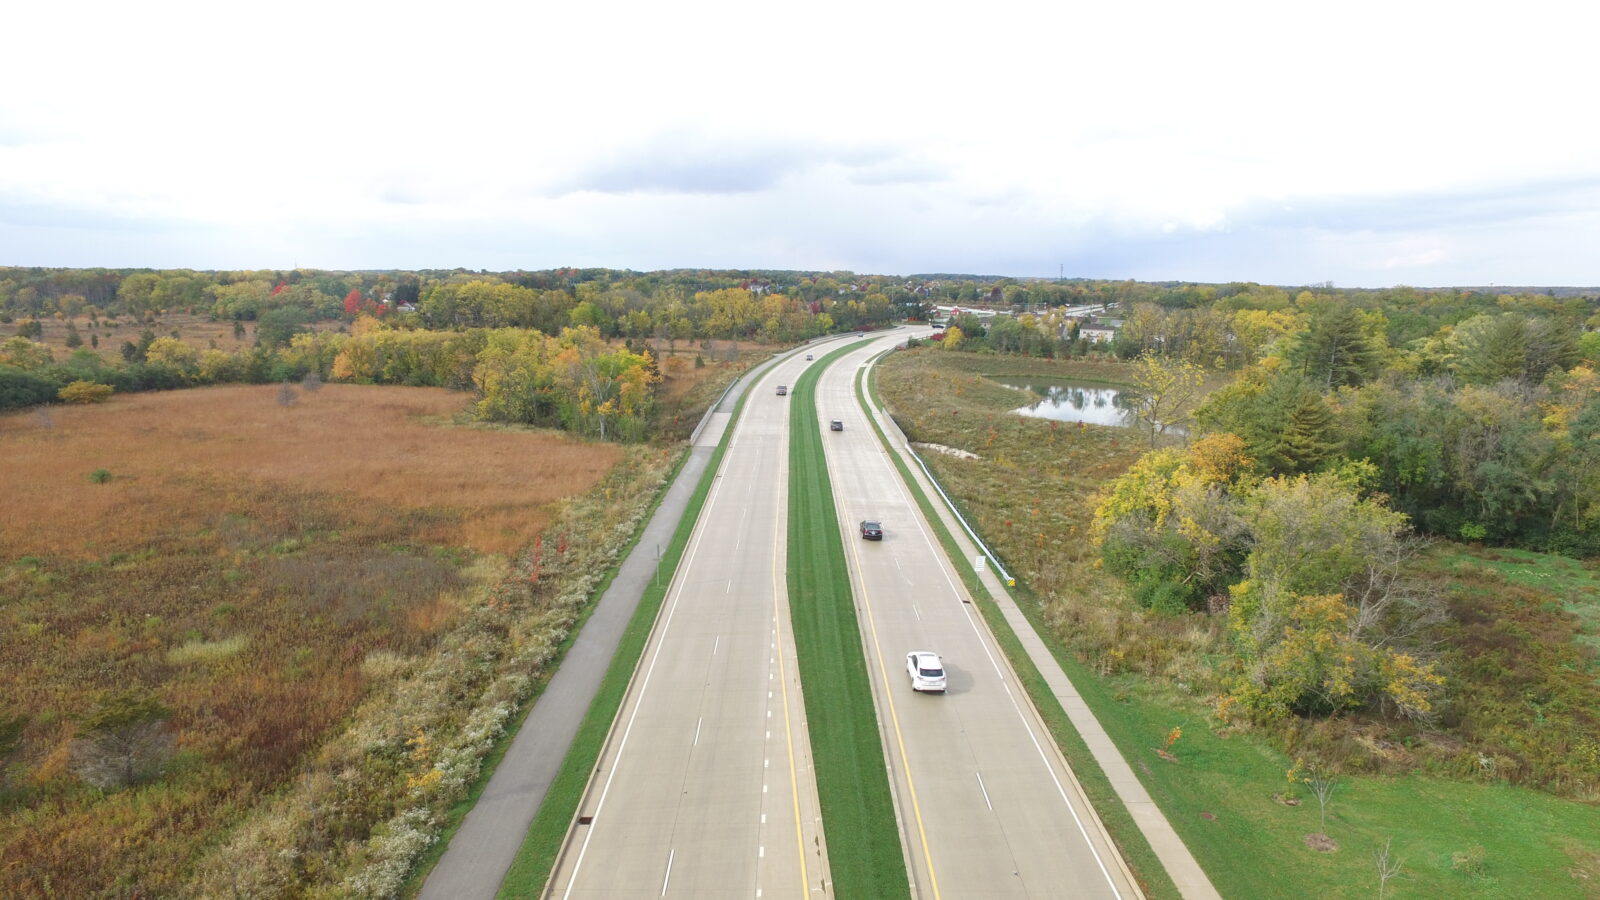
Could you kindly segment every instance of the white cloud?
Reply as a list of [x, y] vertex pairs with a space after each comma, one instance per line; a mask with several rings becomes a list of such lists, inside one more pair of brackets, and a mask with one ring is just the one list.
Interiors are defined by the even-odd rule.
[[[848, 2], [776, 7], [742, 2], [507, 4], [470, 0], [444, 5], [288, 1], [269, 8], [158, 1], [142, 4], [26, 4], [8, 13], [8, 31], [20, 36], [0, 62], [0, 109], [0, 223], [7, 223], [6, 263], [232, 266], [751, 266], [1047, 274], [1069, 261], [1084, 275], [1380, 284], [1404, 274], [1419, 283], [1470, 282], [1491, 259], [1533, 282], [1600, 283], [1596, 244], [1593, 185], [1600, 183], [1585, 26], [1573, 4], [1535, 0], [1479, 17], [1455, 3], [1358, 1], [1328, 8], [1267, 2], [1097, 4]], [[102, 232], [129, 227], [141, 238], [82, 242], [69, 222]]]

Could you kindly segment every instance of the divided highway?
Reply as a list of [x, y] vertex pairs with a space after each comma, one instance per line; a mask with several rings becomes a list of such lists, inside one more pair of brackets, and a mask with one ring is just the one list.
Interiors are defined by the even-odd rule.
[[[545, 893], [554, 898], [723, 897], [808, 898], [832, 894], [785, 589], [790, 398], [776, 396], [775, 385], [792, 384], [809, 363], [796, 354], [755, 383], [663, 609]], [[816, 410], [822, 433], [913, 894], [917, 898], [1137, 898], [1141, 895], [876, 437], [855, 396], [854, 378], [874, 354], [905, 338], [902, 330], [839, 358], [818, 380]], [[928, 696], [911, 691], [904, 658], [913, 649], [941, 654], [948, 674], [948, 693]], [[856, 534], [859, 519], [881, 520], [885, 539], [864, 543]], [[826, 430], [829, 419], [843, 420], [843, 432]]]
[[779, 364], [754, 385], [671, 589], [545, 895], [558, 898], [723, 897], [825, 897], [829, 880], [784, 586], [789, 407], [773, 386], [792, 382], [806, 364], [797, 356]]
[[[1135, 898], [1138, 890], [925, 522], [855, 398], [856, 371], [891, 342], [882, 341], [841, 358], [820, 377], [815, 414], [822, 420], [842, 419], [843, 432], [823, 432], [841, 528], [846, 534], [858, 611], [916, 896], [926, 898], [1069, 897]], [[912, 692], [904, 658], [913, 650], [930, 650], [941, 654], [949, 681], [946, 695]], [[864, 542], [855, 535], [861, 519], [881, 521], [883, 541]]]

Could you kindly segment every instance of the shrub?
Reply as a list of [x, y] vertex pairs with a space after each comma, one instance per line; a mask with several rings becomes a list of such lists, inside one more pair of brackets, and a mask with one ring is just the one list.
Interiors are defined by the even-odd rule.
[[49, 402], [54, 399], [58, 390], [58, 385], [47, 379], [12, 366], [0, 365], [0, 409], [20, 408]]
[[111, 472], [104, 468], [98, 468], [89, 474], [88, 478], [92, 483], [99, 484], [103, 484], [109, 482], [113, 477]]
[[175, 741], [167, 725], [170, 714], [156, 699], [131, 692], [125, 692], [107, 697], [81, 722], [80, 735], [71, 745], [72, 769], [87, 783], [104, 791], [127, 786], [156, 777], [164, 770], [173, 753]]
[[113, 386], [87, 381], [78, 380], [71, 383], [60, 389], [57, 395], [58, 399], [65, 403], [80, 404], [91, 404], [103, 402], [115, 392]]

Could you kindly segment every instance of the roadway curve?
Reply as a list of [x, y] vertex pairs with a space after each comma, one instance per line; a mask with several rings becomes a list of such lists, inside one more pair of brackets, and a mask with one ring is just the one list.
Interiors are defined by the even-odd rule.
[[[843, 419], [844, 432], [822, 431], [841, 528], [845, 535], [862, 633], [915, 895], [920, 898], [1089, 897], [1136, 898], [1141, 894], [1106, 834], [869, 424], [854, 392], [857, 369], [892, 343], [886, 339], [842, 357], [822, 375], [816, 393], [819, 420]], [[911, 650], [933, 650], [943, 656], [950, 686], [946, 695], [926, 695], [911, 691], [904, 658]], [[880, 519], [886, 532], [881, 542], [864, 542], [855, 536], [858, 521]]]
[[785, 591], [789, 399], [775, 395], [775, 384], [792, 383], [807, 364], [799, 354], [780, 362], [754, 384], [698, 522], [545, 894], [556, 898], [723, 897], [826, 897], [830, 883]]

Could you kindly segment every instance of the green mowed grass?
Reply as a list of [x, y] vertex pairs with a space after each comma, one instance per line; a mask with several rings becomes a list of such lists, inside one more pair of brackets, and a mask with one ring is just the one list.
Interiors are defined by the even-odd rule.
[[[545, 887], [600, 753], [647, 642], [672, 578], [648, 584], [577, 734], [496, 895], [503, 900], [524, 900], [539, 896]], [[719, 444], [707, 464], [672, 539], [662, 554], [661, 572], [675, 573], [718, 471], [745, 400], [741, 397]]]
[[833, 351], [808, 370], [791, 389], [788, 572], [789, 602], [835, 896], [846, 898], [905, 897], [910, 892], [848, 571], [814, 406], [816, 379], [829, 362], [859, 345]]
[[[1356, 776], [1340, 779], [1330, 799], [1326, 827], [1320, 825], [1317, 801], [1305, 786], [1291, 783], [1286, 776], [1294, 760], [1252, 735], [1214, 733], [1198, 710], [1168, 703], [1144, 693], [1135, 675], [1102, 680], [1074, 662], [1066, 661], [1067, 672], [1149, 791], [1225, 897], [1274, 898], [1296, 893], [1317, 897], [1363, 897], [1375, 895], [1378, 885], [1373, 853], [1392, 837], [1392, 852], [1403, 860], [1403, 875], [1388, 886], [1392, 897], [1595, 897], [1600, 890], [1600, 809], [1520, 787], [1459, 783], [1416, 775], [1396, 777]], [[1184, 734], [1171, 748], [1176, 764], [1154, 753], [1174, 725], [1182, 725]], [[1326, 853], [1306, 847], [1305, 836], [1321, 832], [1333, 837], [1340, 849]], [[1286, 794], [1301, 801], [1291, 807], [1275, 798]]]

